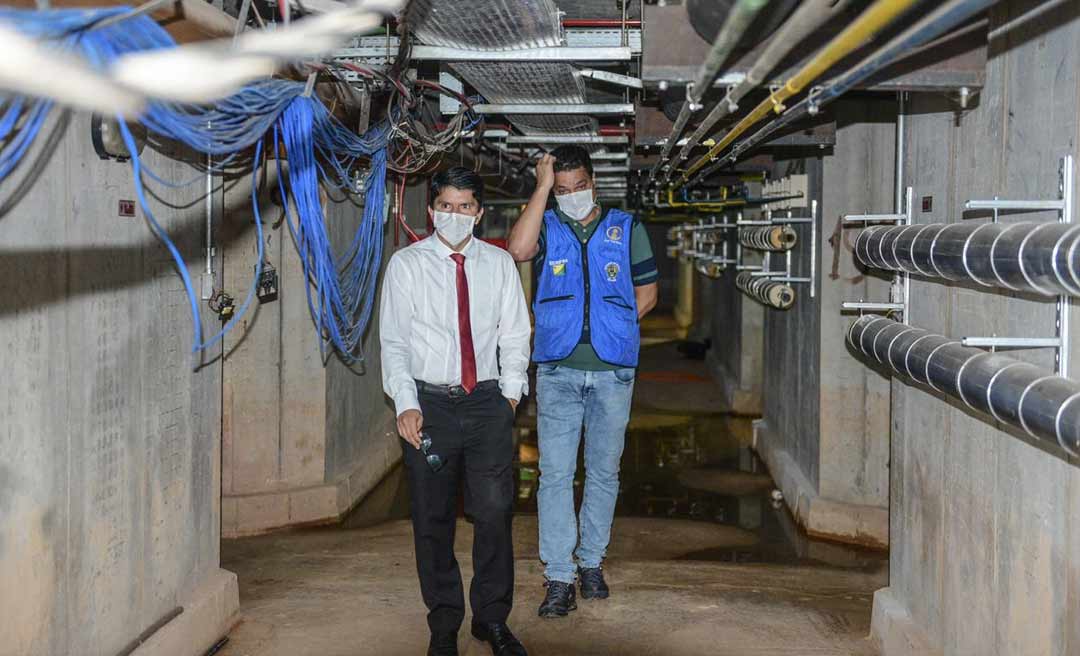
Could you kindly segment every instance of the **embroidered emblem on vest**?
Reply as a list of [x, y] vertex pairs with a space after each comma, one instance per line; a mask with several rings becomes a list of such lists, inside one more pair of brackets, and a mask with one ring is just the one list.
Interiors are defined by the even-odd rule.
[[567, 260], [564, 259], [560, 260], [553, 261], [549, 263], [552, 269], [552, 274], [555, 276], [564, 276], [566, 272], [566, 268]]
[[605, 270], [607, 278], [611, 282], [615, 282], [617, 278], [620, 268], [619, 264], [615, 262], [608, 262], [605, 266]]
[[606, 232], [607, 241], [611, 243], [621, 243], [623, 232], [622, 228], [616, 225], [608, 228]]

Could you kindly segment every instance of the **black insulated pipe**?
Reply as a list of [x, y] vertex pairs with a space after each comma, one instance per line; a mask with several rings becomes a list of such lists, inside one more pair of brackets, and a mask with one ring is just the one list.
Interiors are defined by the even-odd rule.
[[1080, 384], [1037, 367], [1003, 355], [963, 346], [960, 342], [882, 317], [867, 315], [855, 320], [848, 329], [847, 340], [850, 346], [862, 355], [883, 365], [897, 374], [928, 386], [962, 402], [972, 409], [991, 416], [1002, 423], [1019, 428], [1037, 439], [1054, 441], [1071, 455], [1080, 455]]
[[739, 240], [741, 245], [748, 248], [765, 251], [786, 251], [792, 249], [796, 244], [797, 236], [794, 230], [789, 226], [763, 226], [755, 228], [745, 228], [739, 231]]
[[929, 224], [902, 226], [872, 226], [860, 231], [854, 247], [857, 261], [869, 267], [957, 281], [970, 281], [988, 287], [1001, 287], [1016, 291], [1029, 291], [1048, 296], [1061, 295], [1080, 296], [1080, 225], [1047, 222], [1041, 223], [1026, 222], [1012, 224], [990, 223]]
[[790, 285], [774, 281], [765, 276], [755, 276], [745, 271], [738, 274], [736, 281], [736, 286], [740, 291], [763, 304], [776, 309], [787, 310], [792, 306], [795, 300], [795, 293]]

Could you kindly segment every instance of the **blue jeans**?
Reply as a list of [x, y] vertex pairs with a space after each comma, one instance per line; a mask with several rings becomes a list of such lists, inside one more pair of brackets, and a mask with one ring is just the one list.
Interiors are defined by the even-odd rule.
[[[576, 575], [575, 557], [582, 568], [600, 567], [608, 545], [619, 486], [618, 474], [630, 412], [635, 370], [628, 368], [611, 371], [584, 371], [556, 365], [539, 364], [537, 376], [537, 386], [540, 475], [538, 495], [540, 558], [546, 565], [545, 576], [549, 580], [573, 583]], [[578, 523], [575, 515], [573, 483], [583, 424], [585, 441], [585, 483], [583, 503], [580, 512], [580, 543], [578, 539]]]

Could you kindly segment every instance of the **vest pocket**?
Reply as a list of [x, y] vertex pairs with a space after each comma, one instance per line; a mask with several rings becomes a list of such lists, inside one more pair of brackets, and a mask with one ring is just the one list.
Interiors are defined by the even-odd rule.
[[634, 308], [625, 302], [622, 298], [623, 297], [612, 295], [602, 297], [603, 300], [608, 303], [627, 310], [634, 313]]
[[551, 297], [544, 299], [538, 301], [537, 304], [543, 304], [551, 302], [560, 301], [570, 300], [574, 298], [573, 294], [561, 296]]

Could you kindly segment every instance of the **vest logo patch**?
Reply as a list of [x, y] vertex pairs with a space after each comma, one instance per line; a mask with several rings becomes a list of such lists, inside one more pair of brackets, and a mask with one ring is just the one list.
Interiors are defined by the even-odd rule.
[[550, 262], [551, 269], [554, 276], [564, 276], [566, 273], [566, 268], [567, 260], [565, 259]]
[[617, 278], [620, 268], [619, 264], [615, 262], [608, 262], [605, 266], [605, 270], [607, 278], [610, 282], [615, 282]]
[[620, 244], [623, 236], [623, 229], [618, 225], [609, 227], [606, 231], [606, 240], [610, 243]]

